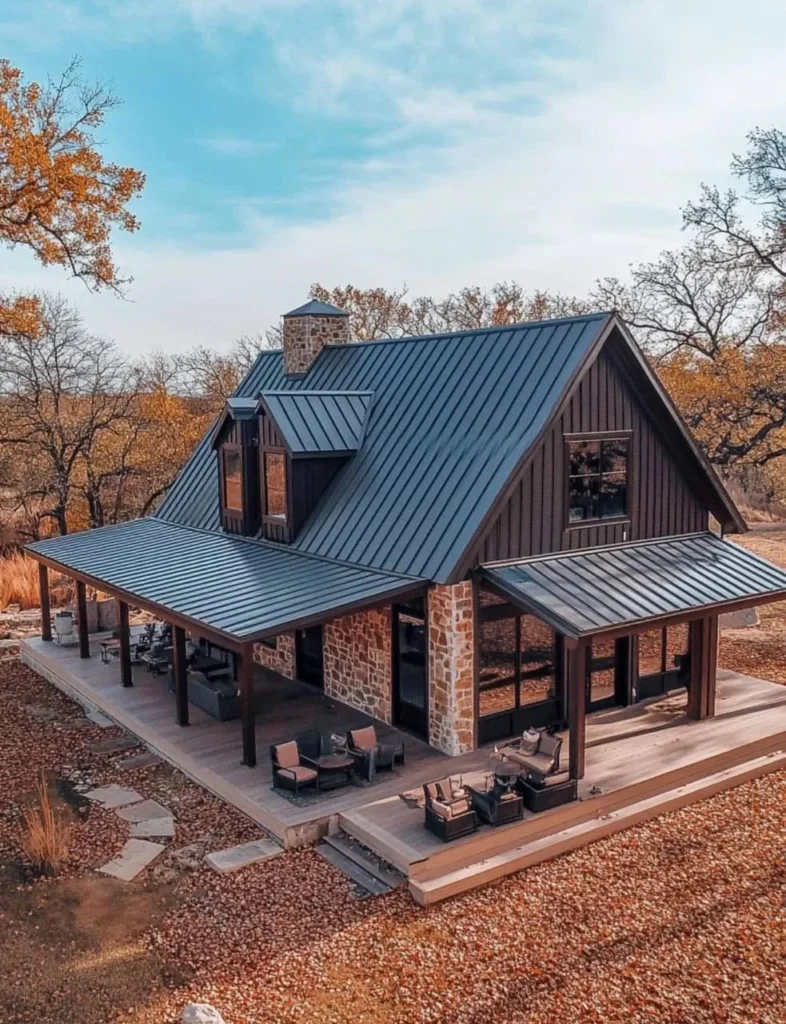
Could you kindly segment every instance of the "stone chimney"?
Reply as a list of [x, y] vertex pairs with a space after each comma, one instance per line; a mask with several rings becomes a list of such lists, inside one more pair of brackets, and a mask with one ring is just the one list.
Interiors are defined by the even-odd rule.
[[329, 344], [343, 344], [350, 341], [349, 314], [334, 306], [314, 299], [283, 316], [283, 350], [284, 370], [286, 374], [301, 375], [308, 371], [322, 349]]

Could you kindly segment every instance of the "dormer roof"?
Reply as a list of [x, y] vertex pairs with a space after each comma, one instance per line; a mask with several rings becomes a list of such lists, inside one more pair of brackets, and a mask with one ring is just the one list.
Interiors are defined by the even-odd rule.
[[371, 391], [315, 391], [269, 390], [260, 395], [260, 407], [271, 417], [291, 456], [351, 456], [361, 447], [373, 396]]

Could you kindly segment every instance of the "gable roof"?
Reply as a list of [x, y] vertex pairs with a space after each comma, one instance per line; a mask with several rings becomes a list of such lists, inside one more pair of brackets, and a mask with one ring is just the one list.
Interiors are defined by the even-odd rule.
[[350, 455], [357, 451], [362, 441], [373, 394], [369, 392], [331, 391], [263, 391], [260, 397], [260, 404], [270, 415], [289, 452], [293, 455]]
[[[281, 352], [263, 352], [236, 394], [253, 398], [271, 392], [366, 390], [375, 394], [362, 446], [338, 473], [290, 547], [323, 557], [449, 583], [493, 506], [613, 330], [622, 326], [615, 313], [600, 314], [439, 335], [325, 347], [304, 376], [286, 377]], [[210, 530], [219, 530], [217, 459], [206, 438], [193, 455], [156, 515], [165, 520]], [[739, 514], [688, 434], [684, 450], [723, 519], [736, 524]], [[669, 401], [659, 406], [666, 416], [676, 415]], [[627, 332], [618, 332], [627, 345], [635, 346]]]
[[349, 315], [346, 311], [331, 304], [316, 300], [311, 300], [288, 313], [284, 314], [284, 318], [297, 317], [312, 315], [327, 316], [337, 316], [346, 317]]

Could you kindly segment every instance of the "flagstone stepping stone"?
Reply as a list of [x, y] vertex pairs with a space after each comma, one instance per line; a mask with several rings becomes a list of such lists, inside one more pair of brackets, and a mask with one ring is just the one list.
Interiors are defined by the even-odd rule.
[[205, 862], [216, 871], [221, 874], [230, 873], [257, 862], [269, 859], [283, 852], [282, 848], [272, 841], [263, 838], [209, 854], [205, 858]]
[[108, 728], [114, 726], [116, 723], [96, 709], [88, 709], [85, 713], [87, 719], [102, 728]]
[[119, 855], [97, 869], [101, 872], [124, 881], [131, 881], [165, 850], [165, 846], [142, 839], [132, 838], [126, 842]]
[[143, 801], [143, 796], [134, 789], [114, 784], [110, 784], [89, 790], [84, 794], [86, 798], [101, 804], [106, 808], [120, 808]]
[[159, 819], [172, 818], [172, 811], [154, 800], [149, 799], [120, 808], [117, 812], [120, 817], [129, 822], [135, 823]]
[[146, 837], [163, 837], [167, 838], [174, 837], [175, 833], [175, 820], [171, 817], [153, 819], [132, 823], [129, 833], [130, 836], [139, 838]]
[[123, 735], [118, 737], [113, 737], [87, 744], [88, 749], [94, 753], [118, 753], [126, 750], [130, 750], [140, 746], [140, 741], [130, 736]]
[[161, 759], [151, 751], [147, 751], [142, 753], [134, 755], [117, 762], [114, 766], [121, 771], [127, 771], [149, 767], [161, 763]]

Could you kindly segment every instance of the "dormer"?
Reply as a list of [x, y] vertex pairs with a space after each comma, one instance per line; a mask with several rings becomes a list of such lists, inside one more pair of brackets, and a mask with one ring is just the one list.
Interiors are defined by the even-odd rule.
[[262, 392], [259, 399], [259, 472], [263, 535], [272, 540], [289, 543], [297, 534], [333, 479], [349, 458], [354, 456], [362, 444], [373, 396], [371, 392], [282, 390]]
[[259, 430], [258, 405], [257, 399], [233, 397], [228, 400], [223, 413], [216, 426], [212, 444], [217, 453], [219, 466], [219, 500], [221, 524], [225, 532], [250, 536], [258, 532], [260, 524], [260, 497], [258, 468]]

